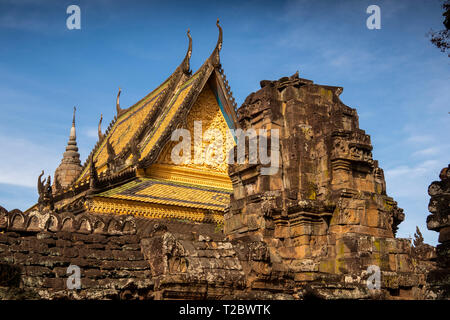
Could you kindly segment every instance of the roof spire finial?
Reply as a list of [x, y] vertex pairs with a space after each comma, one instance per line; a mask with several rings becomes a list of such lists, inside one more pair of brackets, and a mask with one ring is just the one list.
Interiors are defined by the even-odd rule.
[[91, 194], [95, 192], [98, 185], [98, 174], [95, 165], [94, 156], [93, 154], [90, 158], [90, 168], [89, 175], [90, 173], [89, 180], [89, 189], [88, 194]]
[[98, 136], [100, 141], [103, 137], [103, 134], [101, 128], [102, 121], [103, 117], [102, 116], [102, 112], [101, 115], [98, 126]]
[[220, 51], [222, 47], [223, 37], [223, 32], [221, 26], [219, 24], [219, 18], [217, 18], [216, 26], [218, 27], [219, 31], [219, 35], [216, 47], [218, 50], [219, 51]]
[[73, 116], [72, 127], [71, 127], [69, 140], [74, 141], [76, 140], [76, 134], [75, 123], [75, 119], [76, 107], [74, 106], [73, 112]]
[[189, 75], [192, 73], [190, 69], [190, 60], [192, 53], [192, 38], [190, 34], [190, 30], [188, 27], [187, 34], [187, 35], [189, 39], [189, 43], [188, 50], [182, 64], [182, 69], [185, 74]]
[[122, 111], [122, 109], [120, 107], [120, 103], [119, 101], [121, 92], [121, 88], [119, 86], [119, 90], [117, 96], [116, 105], [117, 117], [119, 117]]
[[216, 24], [219, 30], [219, 34], [216, 46], [211, 56], [211, 61], [213, 66], [216, 67], [220, 67], [220, 57], [219, 52], [221, 51], [223, 39], [223, 32], [221, 27], [219, 24], [219, 19], [218, 17]]

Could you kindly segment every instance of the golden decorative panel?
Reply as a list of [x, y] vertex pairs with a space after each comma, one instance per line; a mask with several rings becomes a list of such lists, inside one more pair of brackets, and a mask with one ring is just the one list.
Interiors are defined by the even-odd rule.
[[[228, 167], [227, 158], [229, 150], [234, 146], [234, 140], [232, 136], [227, 123], [218, 104], [214, 93], [207, 83], [195, 103], [192, 107], [186, 120], [183, 127], [189, 131], [191, 139], [191, 158], [190, 163], [176, 164], [176, 166], [197, 169], [211, 172], [211, 171], [228, 176]], [[160, 164], [175, 165], [172, 161], [171, 157], [171, 153], [174, 147], [181, 142], [177, 141], [170, 141], [164, 148], [157, 162]], [[194, 139], [194, 123], [196, 122], [199, 129], [201, 121], [201, 134], [200, 139]]]
[[161, 219], [168, 218], [173, 219], [188, 220], [196, 222], [223, 224], [223, 213], [221, 212], [194, 208], [171, 206], [138, 202], [126, 200], [99, 198], [96, 197], [87, 204], [86, 209], [92, 213], [102, 214], [131, 215], [148, 218]]

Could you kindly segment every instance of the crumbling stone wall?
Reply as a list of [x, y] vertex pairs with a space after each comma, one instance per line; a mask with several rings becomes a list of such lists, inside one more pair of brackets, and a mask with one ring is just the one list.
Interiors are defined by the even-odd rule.
[[450, 163], [447, 167], [442, 169], [439, 176], [440, 181], [435, 181], [431, 183], [428, 189], [428, 192], [430, 196], [429, 209], [431, 213], [427, 218], [427, 225], [428, 229], [439, 232], [438, 244], [436, 248], [437, 264], [438, 268], [429, 273], [428, 281], [436, 293], [438, 298], [443, 299], [450, 299]]
[[[81, 225], [81, 230], [73, 227], [69, 230], [66, 225], [62, 231], [57, 225], [49, 224], [40, 228], [37, 216], [27, 217], [22, 221], [22, 214], [17, 210], [11, 214], [2, 209], [0, 228], [0, 299], [93, 299], [152, 298], [154, 285], [151, 276], [150, 267], [140, 249], [140, 238], [132, 232], [121, 230], [98, 233], [91, 233], [83, 228], [89, 219], [77, 219], [70, 215], [61, 218], [65, 221], [73, 220], [75, 225]], [[80, 267], [81, 273], [81, 288], [77, 290], [68, 289], [67, 281], [72, 272], [68, 273], [68, 268], [71, 264]], [[46, 218], [50, 221], [54, 218]]]
[[[225, 216], [224, 230], [229, 239], [235, 240], [250, 236], [267, 248], [267, 266], [272, 272], [282, 270], [284, 275], [290, 274], [295, 287], [318, 284], [322, 279], [333, 288], [322, 294], [332, 296], [336, 290], [340, 290], [339, 296], [361, 298], [370, 296], [365, 283], [367, 267], [374, 265], [382, 270], [382, 285], [387, 296], [426, 297], [424, 275], [416, 273], [409, 240], [394, 238], [398, 225], [404, 218], [403, 211], [391, 197], [387, 196], [383, 171], [372, 157], [370, 136], [360, 129], [356, 110], [344, 105], [339, 98], [343, 88], [319, 85], [295, 75], [274, 81], [261, 81], [261, 89], [249, 95], [238, 111], [239, 123], [242, 129], [277, 129], [280, 136], [280, 169], [273, 175], [261, 175], [262, 164], [251, 164], [247, 146], [246, 163], [230, 165], [229, 172], [234, 188], [229, 210]], [[264, 278], [265, 271], [260, 268], [256, 283]], [[319, 284], [322, 291], [327, 287]]]
[[[245, 276], [238, 255], [230, 242], [224, 240], [223, 233], [217, 231], [215, 225], [175, 221], [138, 218], [130, 216], [103, 216], [84, 213], [76, 215], [69, 213], [55, 213], [47, 210], [43, 213], [36, 211], [26, 215], [19, 210], [7, 211], [0, 206], [0, 299], [207, 299], [220, 299], [226, 297], [232, 297], [245, 290]], [[81, 289], [70, 290], [67, 285], [69, 265], [79, 266], [81, 273]]]

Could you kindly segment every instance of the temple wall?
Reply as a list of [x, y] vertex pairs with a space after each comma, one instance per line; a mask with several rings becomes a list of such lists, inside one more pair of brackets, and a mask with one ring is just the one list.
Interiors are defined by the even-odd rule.
[[[149, 219], [124, 216], [93, 215], [84, 213], [76, 216], [70, 213], [59, 214], [34, 212], [28, 215], [16, 210], [9, 212], [0, 207], [0, 299], [200, 299], [210, 299], [231, 298], [240, 292], [242, 296], [246, 286], [245, 277], [239, 257], [232, 244], [224, 239], [221, 230], [214, 225], [198, 223], [188, 223], [174, 219]], [[67, 271], [70, 265], [77, 265], [81, 270], [80, 289], [70, 289], [66, 284], [71, 273]]]
[[[0, 221], [0, 299], [111, 299], [152, 298], [154, 285], [151, 276], [150, 267], [140, 249], [140, 237], [129, 233], [127, 225], [124, 229], [117, 228], [118, 224], [113, 224], [102, 234], [93, 232], [90, 219], [76, 219], [70, 215], [41, 217], [39, 213], [31, 218], [23, 215], [19, 212], [5, 213], [3, 210]], [[68, 272], [69, 265], [75, 265], [81, 268], [81, 288], [76, 290], [70, 290], [67, 285], [68, 278], [73, 272]], [[98, 224], [103, 221], [97, 220]]]

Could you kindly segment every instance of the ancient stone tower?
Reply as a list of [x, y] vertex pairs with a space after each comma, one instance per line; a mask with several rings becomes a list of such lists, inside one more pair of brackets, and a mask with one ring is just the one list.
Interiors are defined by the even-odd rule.
[[[261, 81], [261, 90], [249, 95], [238, 111], [240, 127], [244, 129], [278, 129], [280, 138], [280, 168], [275, 175], [261, 175], [262, 164], [230, 165], [229, 172], [234, 188], [229, 211], [225, 216], [224, 232], [231, 241], [250, 239], [260, 242], [260, 246], [267, 247], [266, 261], [271, 261], [272, 272], [284, 270], [292, 272], [296, 281], [306, 282], [336, 275], [348, 275], [353, 282], [371, 265], [377, 266], [384, 272], [386, 281], [392, 274], [400, 287], [404, 288], [403, 294], [410, 295], [414, 286], [418, 285], [418, 278], [411, 278], [408, 274], [413, 271], [410, 255], [410, 242], [406, 239], [395, 239], [398, 224], [404, 219], [403, 211], [391, 197], [387, 196], [383, 171], [372, 157], [372, 147], [369, 135], [359, 128], [357, 111], [340, 102], [339, 96], [343, 88], [315, 84], [296, 75], [275, 81]], [[254, 275], [260, 280], [262, 271], [261, 267]]]
[[427, 226], [429, 230], [439, 232], [438, 244], [436, 248], [436, 256], [437, 266], [436, 270], [431, 271], [427, 280], [437, 293], [439, 299], [450, 299], [450, 163], [447, 167], [443, 168], [439, 175], [440, 181], [435, 181], [431, 183], [428, 189], [428, 192], [430, 196], [429, 209], [431, 213], [427, 218]]
[[58, 191], [63, 188], [70, 186], [74, 180], [76, 178], [81, 174], [82, 168], [76, 140], [75, 115], [76, 110], [74, 106], [72, 126], [70, 132], [69, 140], [67, 146], [60, 164], [55, 171], [54, 178], [54, 183], [53, 185], [54, 191]]

